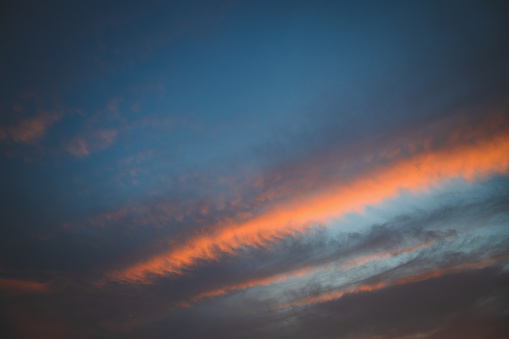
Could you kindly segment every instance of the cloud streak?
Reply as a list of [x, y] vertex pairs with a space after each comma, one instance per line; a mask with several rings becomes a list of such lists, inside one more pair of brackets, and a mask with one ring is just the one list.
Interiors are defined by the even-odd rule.
[[200, 294], [194, 297], [188, 302], [181, 302], [182, 306], [190, 307], [192, 303], [195, 303], [203, 299], [223, 295], [233, 291], [246, 289], [259, 286], [267, 286], [283, 282], [289, 279], [301, 277], [325, 270], [337, 270], [346, 271], [350, 268], [361, 266], [370, 262], [384, 260], [392, 257], [396, 257], [402, 254], [406, 254], [427, 248], [434, 244], [437, 240], [420, 244], [395, 250], [386, 251], [367, 255], [362, 255], [355, 258], [343, 261], [325, 263], [327, 264], [312, 265], [300, 268], [283, 273], [273, 275], [261, 278], [257, 278], [246, 282], [227, 286]]
[[27, 280], [10, 279], [4, 278], [0, 278], [0, 296], [5, 297], [9, 297], [28, 294], [44, 294], [50, 292], [50, 288], [48, 283], [40, 283], [35, 281]]
[[9, 139], [15, 142], [20, 143], [31, 144], [42, 138], [53, 124], [61, 119], [62, 115], [61, 113], [43, 113], [41, 115], [20, 121], [15, 126], [5, 127], [0, 126], [0, 141]]
[[375, 291], [380, 289], [413, 283], [420, 282], [425, 280], [437, 278], [447, 274], [453, 274], [471, 270], [482, 269], [506, 260], [509, 258], [509, 254], [506, 253], [493, 258], [489, 258], [476, 262], [459, 264], [428, 271], [420, 272], [417, 274], [408, 276], [394, 280], [363, 283], [351, 287], [330, 292], [284, 304], [277, 306], [276, 309], [299, 306], [309, 305], [309, 304], [326, 302], [338, 299], [347, 294], [352, 294]]
[[149, 283], [151, 276], [174, 274], [181, 274], [185, 269], [197, 265], [202, 261], [218, 260], [225, 255], [234, 255], [239, 251], [247, 247], [264, 247], [282, 238], [306, 231], [313, 223], [325, 224], [332, 219], [349, 212], [362, 211], [366, 206], [380, 203], [384, 200], [395, 196], [402, 190], [420, 192], [454, 178], [474, 180], [498, 173], [506, 173], [509, 167], [509, 138], [505, 130], [499, 131], [501, 115], [497, 115], [488, 120], [482, 128], [468, 130], [463, 135], [461, 130], [453, 132], [442, 149], [425, 151], [388, 164], [380, 164], [345, 182], [330, 183], [329, 188], [318, 193], [311, 194], [280, 203], [263, 213], [243, 222], [224, 222], [218, 225], [211, 231], [198, 234], [172, 249], [166, 252], [121, 270], [110, 274], [111, 279], [120, 281]]
[[77, 157], [85, 157], [89, 155], [94, 151], [107, 148], [113, 143], [115, 138], [117, 134], [116, 130], [111, 129], [109, 130], [100, 130], [84, 135], [75, 137], [70, 143], [66, 145], [66, 148], [69, 153]]

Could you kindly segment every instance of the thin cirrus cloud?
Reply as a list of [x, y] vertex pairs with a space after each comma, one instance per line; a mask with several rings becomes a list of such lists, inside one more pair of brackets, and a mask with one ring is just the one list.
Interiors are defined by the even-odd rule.
[[21, 295], [30, 294], [44, 294], [50, 292], [50, 287], [48, 283], [42, 283], [34, 281], [28, 280], [10, 279], [4, 278], [0, 278], [0, 296], [7, 297], [17, 296]]
[[0, 126], [0, 140], [11, 140], [18, 143], [32, 144], [43, 137], [54, 123], [61, 119], [62, 115], [61, 113], [51, 113], [49, 112], [41, 114], [38, 116], [22, 120], [13, 126], [5, 127]]
[[423, 272], [397, 279], [387, 281], [383, 280], [375, 282], [362, 283], [350, 287], [337, 290], [311, 297], [279, 305], [275, 309], [308, 305], [314, 303], [322, 303], [338, 299], [347, 294], [351, 294], [375, 291], [380, 289], [419, 282], [440, 277], [447, 274], [453, 274], [473, 270], [479, 270], [507, 260], [509, 257], [509, 253], [504, 253], [496, 257], [492, 257], [475, 262], [459, 264]]
[[93, 152], [103, 149], [108, 148], [114, 141], [118, 131], [110, 129], [111, 130], [102, 130], [94, 131], [90, 133], [77, 136], [70, 141], [66, 146], [67, 151], [71, 154], [77, 157], [84, 157], [89, 155]]
[[[474, 249], [467, 246], [472, 240], [468, 238], [473, 229], [482, 228], [499, 223], [503, 219], [507, 195], [481, 198], [466, 194], [468, 203], [442, 207], [429, 213], [413, 213], [389, 220], [383, 225], [373, 226], [370, 231], [345, 235], [335, 241], [314, 239], [311, 246], [286, 247], [290, 251], [286, 257], [284, 249], [276, 251], [281, 258], [281, 264], [275, 264], [273, 271], [267, 275], [263, 269], [253, 277], [233, 284], [224, 284], [218, 288], [200, 293], [180, 303], [187, 308], [198, 302], [237, 291], [263, 287], [268, 291], [285, 282], [294, 281], [281, 289], [296, 289], [295, 285], [300, 280], [306, 281], [320, 275], [330, 276], [339, 273], [351, 287], [343, 287], [316, 297], [295, 301], [284, 305], [308, 304], [320, 300], [332, 300], [345, 294], [357, 291], [358, 274], [367, 278], [362, 278], [367, 286], [376, 285], [381, 288], [419, 281], [436, 277], [427, 273], [431, 271], [449, 274], [485, 267], [504, 261], [504, 243], [494, 239], [480, 240], [487, 236], [486, 230], [473, 237], [482, 248]], [[407, 269], [416, 266], [409, 271], [402, 270], [400, 274], [392, 268], [383, 268], [389, 262], [395, 262]], [[464, 257], [467, 252], [480, 252], [485, 259], [479, 260], [477, 256]], [[317, 253], [311, 250], [319, 246], [322, 253], [330, 253], [323, 257], [315, 257]], [[419, 279], [403, 281], [406, 276], [419, 276]], [[479, 211], [483, 212], [484, 218], [473, 218]], [[417, 264], [424, 259], [429, 263], [421, 267]], [[450, 249], [456, 254], [443, 253], [444, 249]], [[496, 238], [505, 239], [500, 233]], [[447, 256], [451, 256], [452, 262], [447, 261]], [[439, 200], [443, 199], [436, 196], [431, 199]], [[307, 238], [316, 238], [308, 233]], [[251, 276], [250, 272], [245, 272], [245, 276]], [[305, 293], [294, 293], [299, 296]], [[383, 282], [377, 281], [383, 278]]]
[[[236, 274], [220, 269], [234, 263], [211, 263], [212, 269], [205, 268], [183, 276], [177, 280], [155, 280], [154, 286], [142, 285], [136, 288], [148, 291], [166, 286], [176, 294], [171, 298], [150, 301], [159, 312], [142, 311], [128, 327], [142, 326], [157, 319], [165, 319], [183, 308], [187, 310], [202, 307], [216, 309], [227, 308], [238, 303], [248, 303], [254, 299], [269, 300], [267, 307], [275, 312], [282, 310], [281, 305], [302, 304], [306, 295], [317, 296], [334, 301], [340, 297], [362, 294], [370, 287], [372, 293], [391, 288], [397, 288], [443, 277], [475, 271], [504, 262], [504, 235], [497, 231], [496, 239], [491, 239], [483, 228], [496, 226], [503, 218], [507, 194], [482, 198], [474, 188], [465, 196], [465, 204], [446, 206], [430, 211], [412, 212], [408, 215], [402, 215], [381, 225], [374, 225], [369, 232], [361, 231], [350, 234], [344, 234], [332, 242], [326, 234], [313, 240], [317, 236], [309, 234], [297, 237], [299, 246], [291, 245], [291, 241], [271, 248], [267, 254], [265, 249], [256, 250], [254, 254], [241, 256], [233, 261], [242, 265], [249, 259], [249, 266], [241, 270], [233, 265]], [[183, 286], [196, 285], [202, 292], [191, 294]], [[331, 253], [326, 258], [316, 257], [318, 247], [322, 253]], [[317, 282], [324, 280], [324, 285], [318, 294]], [[309, 306], [317, 305], [317, 301], [307, 297]], [[443, 201], [447, 194], [430, 198]], [[479, 234], [471, 235], [473, 229], [481, 229]], [[206, 287], [213, 285], [218, 286], [219, 281], [219, 287], [211, 290]], [[480, 210], [485, 217], [471, 218], [479, 215]], [[495, 186], [502, 184], [495, 181], [491, 184]], [[441, 272], [431, 276], [428, 272]], [[337, 287], [328, 286], [334, 282]], [[155, 307], [161, 303], [166, 306]], [[182, 284], [176, 282], [183, 279]]]
[[442, 149], [426, 151], [410, 156], [389, 164], [382, 164], [346, 182], [332, 183], [328, 189], [308, 197], [300, 197], [289, 202], [284, 202], [244, 222], [236, 223], [227, 222], [206, 233], [192, 237], [183, 243], [168, 251], [118, 271], [112, 272], [109, 276], [111, 280], [148, 283], [153, 275], [181, 274], [184, 269], [197, 265], [202, 260], [217, 260], [226, 254], [232, 255], [247, 246], [264, 247], [282, 237], [305, 231], [312, 222], [324, 223], [347, 212], [360, 211], [366, 206], [379, 203], [385, 199], [395, 196], [400, 190], [421, 191], [452, 178], [463, 178], [471, 180], [507, 171], [509, 164], [508, 154], [509, 142], [505, 128], [507, 124], [503, 114], [496, 114], [489, 118], [478, 128], [464, 132], [460, 129], [452, 132], [446, 140]]
[[[203, 306], [222, 309], [223, 302], [232, 304], [249, 302], [253, 298], [270, 299], [270, 309], [277, 311], [280, 304], [301, 301], [302, 296], [309, 295], [306, 285], [316, 286], [316, 282], [326, 277], [332, 281], [343, 281], [338, 288], [333, 289], [325, 283], [322, 294], [352, 289], [361, 282], [371, 286], [383, 279], [385, 287], [373, 291], [416, 283], [422, 279], [392, 286], [390, 282], [401, 281], [405, 277], [420, 275], [424, 278], [424, 273], [441, 269], [445, 276], [480, 269], [476, 266], [466, 267], [464, 263], [476, 263], [479, 257], [497, 259], [503, 247], [504, 234], [497, 233], [496, 239], [485, 239], [485, 232], [466, 239], [472, 228], [484, 228], [501, 220], [508, 194], [483, 197], [476, 189], [481, 183], [472, 186], [464, 204], [441, 207], [433, 211], [424, 210], [400, 216], [381, 225], [374, 225], [369, 232], [361, 231], [350, 234], [345, 234], [333, 241], [324, 233], [318, 238], [312, 234], [303, 234], [295, 238], [297, 243], [288, 240], [274, 246], [268, 251], [261, 248], [223, 262], [216, 262], [177, 279], [156, 279], [152, 286], [142, 285], [135, 287], [142, 294], [147, 291], [146, 301], [152, 308], [141, 307], [131, 322], [116, 324], [115, 328], [131, 329], [148, 324], [157, 319], [165, 319], [181, 312]], [[165, 297], [154, 299], [153, 290], [166, 290]], [[127, 284], [115, 285], [115, 289], [132, 289]], [[444, 191], [444, 196], [432, 196], [433, 200], [443, 201], [447, 196]], [[484, 260], [486, 264], [495, 265], [501, 261]], [[447, 267], [459, 267], [463, 269], [447, 271]], [[477, 251], [466, 244], [477, 244]], [[109, 291], [109, 287], [104, 285], [99, 289]], [[249, 265], [242, 269], [235, 264], [243, 266], [249, 261]], [[495, 180], [493, 187], [502, 185]], [[291, 291], [292, 298], [284, 295]], [[427, 280], [441, 278], [430, 276]], [[479, 212], [483, 214], [484, 218], [479, 218]]]
[[335, 260], [326, 264], [310, 265], [286, 272], [255, 279], [241, 283], [225, 286], [221, 288], [205, 292], [193, 297], [190, 301], [182, 302], [181, 306], [189, 307], [194, 303], [198, 302], [204, 299], [223, 295], [236, 290], [244, 290], [259, 286], [267, 286], [283, 282], [289, 279], [302, 277], [308, 275], [321, 271], [332, 270], [332, 269], [345, 271], [353, 267], [358, 267], [370, 262], [383, 260], [389, 258], [398, 256], [402, 254], [411, 253], [432, 246], [438, 239], [433, 240], [394, 250], [387, 250], [371, 254], [363, 255], [350, 259], [341, 261]]

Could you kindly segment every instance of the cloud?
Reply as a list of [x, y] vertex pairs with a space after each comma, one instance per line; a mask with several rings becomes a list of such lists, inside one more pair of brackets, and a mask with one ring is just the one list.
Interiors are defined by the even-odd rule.
[[[25, 280], [0, 278], [0, 333], [12, 338], [264, 338], [377, 339], [508, 338], [509, 282], [508, 265], [504, 255], [509, 247], [509, 111], [501, 99], [507, 95], [507, 22], [499, 5], [401, 3], [395, 6], [324, 2], [266, 4], [228, 0], [223, 4], [200, 1], [196, 3], [170, 2], [138, 6], [123, 2], [98, 4], [16, 5], [6, 23], [9, 34], [0, 67], [8, 86], [2, 94], [0, 110], [14, 113], [0, 117], [0, 145], [6, 155], [0, 159], [1, 176], [0, 274]], [[491, 109], [472, 110], [472, 106], [498, 102], [505, 108], [498, 114]], [[16, 95], [29, 88], [41, 91], [38, 97]], [[42, 108], [62, 110], [61, 118]], [[458, 107], [467, 108], [467, 113], [453, 114]]]
[[[455, 248], [457, 241], [464, 247], [464, 236], [470, 232], [472, 227], [478, 228], [491, 223], [505, 213], [507, 196], [494, 196], [487, 198], [476, 198], [467, 202], [456, 201], [454, 205], [444, 206], [434, 210], [415, 212], [399, 216], [381, 225], [374, 225], [367, 231], [342, 234], [333, 240], [324, 232], [312, 233], [271, 247], [268, 252], [256, 251], [257, 255], [241, 255], [240, 262], [250, 261], [249, 270], [243, 270], [241, 265], [234, 268], [235, 276], [222, 271], [220, 276], [229, 276], [220, 287], [209, 289], [183, 302], [182, 305], [187, 306], [207, 298], [223, 295], [235, 291], [264, 286], [274, 286], [289, 280], [308, 280], [319, 273], [333, 276], [337, 272], [341, 272], [342, 278], [354, 277], [362, 266], [368, 267], [367, 271], [361, 274], [374, 274], [384, 269], [386, 262], [395, 261], [406, 262], [420, 256], [428, 258], [435, 257], [440, 260], [447, 255], [442, 253], [443, 248]], [[388, 286], [389, 282], [402, 281], [402, 277], [388, 276], [380, 287]], [[460, 266], [466, 270], [464, 263], [460, 262], [444, 262], [445, 266]], [[429, 267], [417, 268], [418, 275], [429, 269]], [[493, 247], [480, 251], [488, 254], [493, 252]], [[490, 240], [492, 246], [497, 248], [497, 242]], [[295, 284], [289, 284], [286, 289], [295, 288]], [[214, 282], [209, 279], [209, 286], [215, 286]], [[355, 291], [355, 287], [349, 287], [348, 291]], [[476, 243], [483, 244], [481, 240], [477, 238]], [[415, 274], [415, 270], [404, 274]], [[216, 272], [220, 269], [213, 264]], [[503, 183], [495, 185], [505, 187]], [[471, 216], [476, 216], [474, 223]], [[478, 259], [461, 257], [470, 260]], [[381, 283], [377, 280], [373, 285]], [[348, 293], [341, 290], [341, 294]], [[481, 213], [484, 217], [478, 218]], [[349, 278], [356, 280], [360, 278]]]
[[[410, 209], [404, 214], [398, 215], [381, 224], [357, 231], [341, 233], [334, 239], [322, 228], [307, 234], [284, 240], [267, 248], [250, 249], [221, 261], [204, 263], [199, 270], [187, 271], [179, 279], [163, 278], [154, 278], [151, 285], [132, 285], [113, 282], [101, 285], [95, 293], [100, 293], [109, 305], [123, 304], [123, 310], [117, 311], [125, 316], [110, 320], [112, 328], [132, 331], [158, 320], [178, 317], [182, 314], [197, 309], [226, 309], [243, 314], [241, 308], [256, 300], [260, 303], [253, 312], [268, 312], [282, 304], [301, 301], [307, 297], [315, 297], [343, 291], [342, 299], [352, 294], [362, 294], [369, 287], [373, 292], [407, 284], [415, 284], [418, 280], [430, 278], [430, 272], [452, 275], [462, 270], [475, 270], [480, 267], [475, 265], [487, 258], [483, 264], [496, 265], [495, 261], [489, 263], [489, 258], [496, 258], [507, 245], [507, 233], [498, 233], [492, 238], [485, 236], [493, 232], [493, 227], [507, 219], [507, 181], [494, 180], [483, 190], [492, 194], [486, 197], [478, 187], [487, 184], [478, 184], [451, 205], [442, 206], [451, 192], [429, 198], [438, 201], [436, 209]], [[502, 195], [493, 194], [492, 187], [500, 187]], [[315, 304], [308, 304], [300, 313]], [[293, 312], [290, 307], [283, 312]], [[481, 230], [478, 235], [475, 230]]]
[[107, 106], [109, 111], [114, 112], [118, 112], [119, 106], [119, 105], [123, 100], [123, 98], [121, 97], [118, 97], [114, 98], [109, 101]]
[[45, 283], [40, 283], [35, 281], [0, 278], [0, 297], [8, 297], [29, 294], [40, 294], [49, 293], [50, 289], [49, 284]]
[[[396, 257], [402, 254], [414, 252], [429, 247], [438, 240], [434, 240], [394, 250], [376, 252], [371, 254], [361, 255], [350, 259], [342, 260], [335, 258], [324, 264], [316, 264], [302, 267], [273, 275], [255, 279], [241, 283], [225, 286], [221, 288], [205, 292], [194, 297], [188, 302], [183, 302], [182, 306], [190, 306], [190, 302], [193, 303], [200, 301], [201, 299], [213, 297], [225, 294], [237, 290], [243, 290], [258, 286], [267, 286], [283, 282], [292, 278], [296, 278], [315, 273], [319, 271], [328, 270], [332, 269], [345, 271], [352, 267], [357, 267], [373, 261], [380, 261], [392, 257]], [[281, 308], [296, 305], [311, 303], [310, 299], [290, 305], [285, 305], [279, 307]]]
[[[110, 279], [129, 282], [150, 282], [150, 276], [158, 275], [181, 274], [183, 270], [205, 261], [215, 261], [225, 255], [234, 255], [239, 251], [247, 247], [264, 247], [282, 238], [306, 231], [314, 223], [325, 224], [330, 220], [349, 212], [360, 211], [367, 206], [379, 203], [388, 198], [395, 197], [402, 190], [421, 192], [454, 178], [463, 178], [473, 180], [499, 173], [506, 173], [509, 167], [509, 138], [506, 129], [499, 126], [507, 126], [504, 114], [498, 114], [486, 119], [483, 124], [458, 128], [440, 141], [440, 147], [433, 146], [434, 139], [426, 139], [423, 144], [407, 144], [410, 153], [406, 156], [392, 161], [373, 164], [352, 177], [348, 181], [338, 180], [329, 183], [328, 187], [320, 190], [298, 194], [286, 201], [277, 202], [261, 213], [245, 220], [237, 221], [225, 220], [209, 230], [203, 230], [197, 235], [161, 254], [110, 274]], [[422, 150], [414, 153], [416, 149]]]
[[56, 122], [61, 119], [62, 115], [61, 113], [43, 113], [41, 115], [20, 121], [15, 126], [5, 127], [0, 126], [0, 141], [8, 139], [20, 143], [31, 144], [42, 138], [50, 127]]
[[295, 314], [295, 338], [303, 338], [320, 327], [320, 338], [333, 338], [339, 336], [350, 338], [448, 338], [452, 337], [471, 338], [502, 338], [507, 336], [509, 328], [503, 320], [506, 313], [508, 290], [506, 284], [509, 275], [499, 265], [483, 269], [457, 272], [431, 279], [409, 284], [393, 286], [389, 288], [367, 292], [346, 295], [341, 299], [308, 307]]
[[83, 134], [74, 138], [71, 142], [66, 145], [66, 148], [69, 153], [77, 157], [85, 157], [89, 155], [93, 152], [101, 149], [105, 149], [109, 147], [114, 141], [117, 134], [117, 131], [113, 129], [109, 129], [105, 130], [98, 130], [87, 134]]
[[385, 288], [424, 281], [425, 280], [437, 278], [447, 274], [452, 274], [477, 269], [481, 269], [506, 261], [509, 257], [509, 253], [504, 253], [496, 257], [468, 263], [462, 263], [428, 271], [421, 272], [401, 278], [387, 281], [383, 280], [357, 284], [351, 287], [341, 289], [321, 294], [317, 296], [309, 297], [286, 304], [278, 305], [276, 309], [306, 305], [314, 303], [320, 303], [338, 299], [348, 294], [353, 294], [373, 291]]
[[340, 337], [351, 339], [396, 338], [400, 339], [407, 338], [444, 339], [453, 337], [498, 339], [507, 337], [509, 330], [506, 321], [509, 291], [508, 286], [509, 274], [499, 266], [492, 266], [484, 269], [459, 272], [411, 284], [400, 285], [372, 291], [346, 295], [342, 298], [325, 303], [320, 303], [303, 307], [272, 311], [266, 308], [255, 298], [247, 298], [238, 303], [218, 302], [198, 308], [186, 310], [177, 314], [144, 324], [129, 331], [128, 337], [137, 338], [148, 334], [153, 338], [163, 338], [170, 333], [173, 337], [246, 338], [284, 338], [293, 339], [316, 338], [331, 339]]

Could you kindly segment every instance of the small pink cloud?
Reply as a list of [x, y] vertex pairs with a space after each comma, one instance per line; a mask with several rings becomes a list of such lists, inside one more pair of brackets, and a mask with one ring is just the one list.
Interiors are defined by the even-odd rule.
[[109, 147], [113, 142], [117, 134], [116, 130], [99, 130], [85, 135], [81, 135], [74, 138], [66, 147], [67, 151], [71, 154], [78, 157], [83, 157], [87, 156], [93, 152], [100, 149], [105, 149]]
[[60, 112], [47, 112], [35, 117], [23, 120], [16, 125], [8, 127], [0, 127], [0, 140], [10, 139], [15, 142], [30, 144], [43, 137], [48, 129], [57, 121], [61, 119], [62, 115]]
[[114, 112], [118, 112], [118, 108], [119, 104], [123, 101], [123, 98], [121, 97], [116, 97], [112, 99], [108, 102], [108, 110]]
[[0, 278], [0, 297], [5, 297], [22, 295], [29, 294], [41, 294], [49, 292], [49, 285], [46, 283], [40, 283], [35, 281]]
[[73, 154], [73, 155], [81, 157], [89, 155], [90, 151], [89, 153], [88, 147], [86, 143], [83, 139], [77, 138], [76, 137], [68, 146], [67, 144], [67, 149], [69, 153]]

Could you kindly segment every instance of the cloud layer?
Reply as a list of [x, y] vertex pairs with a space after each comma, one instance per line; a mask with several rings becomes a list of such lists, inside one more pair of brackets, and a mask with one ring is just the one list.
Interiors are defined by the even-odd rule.
[[0, 331], [5, 338], [312, 338], [385, 339], [508, 338], [509, 269], [509, 28], [506, 5], [499, 1], [397, 2], [213, 1], [120, 1], [80, 3], [19, 1], [2, 7], [0, 34], [0, 174]]

